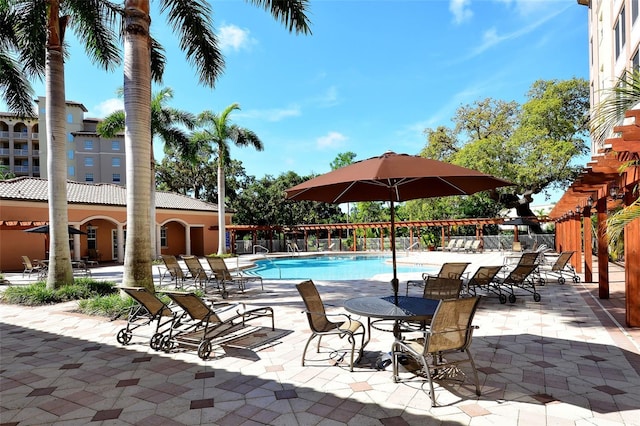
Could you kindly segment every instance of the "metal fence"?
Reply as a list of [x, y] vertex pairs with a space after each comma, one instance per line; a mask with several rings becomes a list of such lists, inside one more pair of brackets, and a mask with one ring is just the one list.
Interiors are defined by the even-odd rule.
[[[353, 240], [344, 238], [320, 239], [309, 238], [306, 248], [303, 240], [257, 240], [256, 245], [250, 240], [237, 240], [235, 249], [237, 254], [249, 254], [283, 252], [289, 252], [293, 253], [300, 252], [352, 251], [354, 249], [347, 244]], [[555, 247], [555, 234], [519, 234], [518, 239], [523, 249], [535, 249], [543, 244], [552, 249]], [[513, 233], [502, 235], [486, 235], [482, 237], [484, 251], [506, 251], [511, 249], [514, 241]], [[390, 251], [390, 238], [369, 238], [357, 237], [356, 242], [356, 251]], [[396, 237], [396, 252], [427, 251], [426, 247], [416, 238], [412, 240], [408, 237]], [[450, 237], [466, 240], [475, 240], [476, 236], [454, 236]]]

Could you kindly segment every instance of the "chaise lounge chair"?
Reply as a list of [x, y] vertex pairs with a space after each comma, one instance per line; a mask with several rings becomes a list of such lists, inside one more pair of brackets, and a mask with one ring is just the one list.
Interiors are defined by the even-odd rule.
[[422, 275], [423, 280], [411, 280], [407, 281], [407, 285], [406, 294], [408, 296], [410, 286], [420, 287], [424, 287], [427, 280], [430, 276], [436, 277], [445, 278], [459, 279], [463, 277], [465, 270], [470, 263], [468, 262], [448, 262], [443, 264], [440, 270], [437, 275], [435, 275], [424, 273]]
[[569, 262], [575, 251], [563, 251], [557, 258], [553, 264], [549, 265], [542, 264], [539, 268], [539, 273], [545, 275], [544, 281], [546, 282], [550, 276], [556, 278], [559, 284], [564, 284], [566, 280], [564, 276], [566, 275], [576, 283], [580, 282], [580, 278], [575, 271], [574, 267]]
[[190, 319], [188, 322], [184, 320], [180, 327], [173, 327], [163, 341], [163, 349], [168, 352], [173, 348], [178, 346], [196, 350], [199, 357], [204, 360], [208, 359], [215, 346], [244, 334], [245, 322], [258, 318], [271, 317], [271, 329], [275, 331], [274, 313], [271, 307], [248, 306], [243, 303], [224, 304], [210, 305], [193, 293], [183, 292], [166, 292], [173, 302], [181, 307]]
[[261, 289], [264, 290], [262, 277], [255, 275], [249, 275], [240, 273], [238, 274], [231, 274], [223, 258], [212, 256], [207, 256], [206, 258], [215, 279], [221, 292], [223, 298], [227, 298], [229, 294], [226, 288], [227, 283], [233, 286], [237, 286], [240, 291], [244, 292], [247, 283], [253, 281], [259, 281], [261, 285]]

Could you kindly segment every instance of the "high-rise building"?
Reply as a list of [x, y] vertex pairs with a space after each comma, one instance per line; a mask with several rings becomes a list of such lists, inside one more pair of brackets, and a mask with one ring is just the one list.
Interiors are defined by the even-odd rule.
[[[69, 179], [80, 182], [111, 183], [122, 185], [126, 183], [124, 138], [121, 134], [113, 138], [102, 138], [95, 131], [100, 119], [83, 117], [87, 110], [83, 104], [71, 101], [66, 101], [66, 144], [67, 174]], [[36, 101], [38, 107], [36, 119], [21, 118], [14, 114], [0, 112], [0, 163], [17, 176], [47, 177], [46, 110], [45, 98], [39, 97]]]
[[[640, 0], [577, 0], [578, 4], [589, 7], [589, 69], [591, 94], [590, 99], [593, 113], [595, 108], [618, 82], [626, 70], [633, 69], [640, 70], [640, 54], [639, 50], [640, 40]], [[592, 138], [592, 154], [597, 154], [604, 146], [604, 139], [596, 136]]]

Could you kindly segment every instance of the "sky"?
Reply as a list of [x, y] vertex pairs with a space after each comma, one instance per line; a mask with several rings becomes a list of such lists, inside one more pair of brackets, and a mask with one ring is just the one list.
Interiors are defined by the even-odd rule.
[[[524, 102], [531, 84], [538, 79], [588, 78], [588, 50], [587, 7], [578, 5], [576, 0], [309, 0], [312, 35], [294, 35], [262, 9], [242, 0], [212, 1], [214, 27], [225, 58], [225, 70], [214, 89], [199, 85], [197, 72], [186, 60], [156, 1], [152, 0], [152, 33], [166, 49], [167, 63], [163, 84], [153, 88], [171, 87], [175, 94], [169, 105], [197, 114], [207, 109], [217, 113], [236, 102], [242, 109], [231, 114], [232, 123], [254, 130], [265, 146], [263, 153], [248, 147], [231, 149], [231, 157], [241, 161], [247, 173], [260, 178], [266, 175], [277, 176], [291, 170], [302, 176], [329, 171], [331, 162], [341, 153], [352, 151], [361, 160], [390, 151], [417, 155], [426, 144], [424, 129], [450, 125], [457, 108], [487, 98]], [[67, 33], [71, 56], [65, 66], [67, 99], [84, 104], [89, 111], [84, 117], [100, 118], [123, 106], [115, 91], [124, 84], [122, 66], [108, 73], [91, 64], [72, 33]], [[44, 82], [34, 82], [35, 95], [44, 96]], [[162, 152], [162, 142], [156, 142], [154, 148], [158, 159]]]

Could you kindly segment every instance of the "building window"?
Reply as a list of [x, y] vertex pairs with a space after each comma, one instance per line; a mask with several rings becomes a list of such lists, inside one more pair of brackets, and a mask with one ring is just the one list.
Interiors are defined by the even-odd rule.
[[87, 150], [93, 150], [93, 141], [91, 140], [85, 140], [84, 143], [84, 149]]
[[74, 141], [74, 137], [72, 133], [67, 133], [67, 139], [69, 143], [73, 143]]
[[121, 159], [118, 157], [113, 157], [112, 160], [112, 167], [120, 167], [121, 165]]
[[121, 182], [121, 177], [120, 173], [115, 173], [112, 175], [112, 179], [113, 183], [117, 183]]
[[96, 241], [97, 228], [96, 228], [92, 226], [88, 226], [87, 229], [87, 247], [89, 250], [97, 248]]
[[163, 225], [160, 229], [160, 241], [161, 247], [165, 247], [164, 248], [168, 247], [167, 238], [167, 228], [164, 226]]
[[68, 159], [72, 160], [74, 159], [74, 155], [75, 151], [73, 150], [68, 150]]
[[640, 0], [632, 0], [631, 3], [632, 21], [632, 25], [636, 22], [639, 12]]
[[614, 31], [615, 43], [615, 58], [617, 59], [620, 55], [624, 46], [626, 34], [625, 33], [625, 8], [623, 7], [620, 12], [619, 17], [615, 25]]
[[640, 50], [636, 50], [632, 58], [632, 70], [635, 71], [640, 71], [640, 57], [639, 52], [640, 54]]
[[73, 115], [70, 113], [68, 113], [67, 116], [67, 122], [69, 123], [73, 123]]
[[84, 165], [87, 167], [93, 167], [94, 165], [94, 161], [93, 157], [86, 157], [84, 160]]
[[115, 151], [120, 151], [120, 141], [112, 141], [112, 150]]
[[94, 174], [92, 173], [86, 173], [85, 176], [85, 182], [93, 182], [94, 180]]
[[68, 166], [68, 175], [71, 176], [75, 176], [75, 167], [73, 166]]

